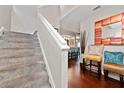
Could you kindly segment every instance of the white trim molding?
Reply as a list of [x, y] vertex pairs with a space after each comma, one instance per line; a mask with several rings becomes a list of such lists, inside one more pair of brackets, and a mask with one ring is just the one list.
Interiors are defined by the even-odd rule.
[[43, 56], [44, 56], [44, 60], [46, 64], [46, 66], [50, 79], [50, 80], [52, 87], [59, 88], [64, 88], [68, 87], [68, 51], [69, 47], [68, 47], [66, 42], [60, 35], [52, 26], [42, 15], [39, 15], [38, 18], [38, 32], [38, 36], [42, 50]]
[[55, 84], [51, 73], [47, 59], [45, 55], [45, 53], [43, 47], [43, 46], [39, 37], [39, 34], [37, 32], [37, 37], [38, 37], [41, 49], [43, 57], [43, 59], [45, 63], [48, 74], [49, 78], [49, 82], [50, 82], [52, 88], [55, 88]]

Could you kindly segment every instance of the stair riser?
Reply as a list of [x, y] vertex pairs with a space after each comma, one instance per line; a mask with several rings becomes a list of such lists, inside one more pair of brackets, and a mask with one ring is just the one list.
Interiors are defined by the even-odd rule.
[[27, 41], [15, 41], [17, 40], [13, 41], [10, 40], [6, 41], [8, 40], [4, 40], [4, 42], [11, 43], [21, 43], [34, 44], [40, 44], [36, 41], [37, 42]]
[[8, 42], [17, 42], [22, 43], [20, 42], [25, 43], [38, 43], [38, 39], [32, 39], [24, 38], [12, 37], [1, 36], [0, 39], [0, 40], [4, 40], [5, 43], [5, 41]]
[[[41, 79], [36, 79], [38, 80], [31, 81], [26, 83], [19, 86], [16, 87], [18, 88], [50, 88], [51, 87], [48, 81], [46, 82]], [[41, 84], [41, 82], [42, 82], [42, 83]]]
[[4, 31], [3, 36], [12, 37], [16, 37], [29, 38], [35, 38], [37, 37], [31, 34], [27, 34], [14, 32], [5, 32]]
[[21, 42], [15, 41], [11, 41], [1, 40], [0, 38], [0, 45], [4, 44], [5, 45], [7, 46], [9, 44], [13, 44], [17, 45], [20, 44], [33, 45], [39, 45], [39, 42], [38, 41], [34, 42], [27, 42], [19, 41]]
[[[41, 86], [41, 88], [51, 88], [51, 86], [49, 82], [47, 82], [47, 83]], [[37, 86], [37, 88], [38, 88], [38, 87]]]
[[10, 49], [6, 49], [4, 50], [0, 50], [0, 58], [3, 57], [20, 57], [25, 56], [36, 55], [40, 55], [41, 54], [41, 50], [39, 49], [22, 49], [16, 50]]
[[45, 66], [42, 64], [36, 64], [38, 63], [30, 65], [27, 66], [27, 65], [21, 68], [15, 68], [17, 69], [13, 68], [15, 69], [11, 68], [14, 70], [11, 70], [7, 71], [9, 70], [4, 71], [0, 71], [0, 82], [3, 81], [10, 80], [8, 79], [13, 79], [13, 76], [20, 76], [24, 75], [31, 74], [39, 72], [43, 72], [41, 71], [45, 70]]
[[33, 43], [19, 43], [15, 42], [11, 43], [13, 42], [7, 42], [9, 43], [3, 42], [5, 43], [0, 43], [0, 48], [36, 48], [40, 47], [39, 43], [31, 44]]
[[[7, 67], [9, 70], [9, 67], [13, 66], [15, 64], [22, 64], [20, 63], [25, 64], [30, 64], [28, 63], [32, 64], [36, 64], [39, 63], [44, 64], [44, 62], [40, 60], [36, 59], [36, 60], [27, 61], [27, 60], [22, 61], [24, 60], [14, 61], [15, 62], [11, 61], [11, 63], [9, 59], [9, 62], [0, 62], [0, 70], [2, 70], [3, 72], [4, 69], [7, 70]], [[15, 68], [14, 66], [13, 70]], [[11, 69], [11, 68], [10, 67], [10, 69]], [[5, 69], [5, 68], [6, 68], [6, 69]]]
[[17, 48], [10, 49], [12, 48], [9, 48], [5, 49], [7, 48], [2, 48], [1, 50], [0, 48], [0, 53], [9, 53], [22, 52], [41, 52], [41, 49], [39, 48], [34, 49], [36, 48], [33, 49], [27, 49], [29, 48], [25, 49], [20, 49], [22, 48], [18, 49], [20, 48], [15, 49]]
[[23, 61], [23, 63], [30, 62], [40, 62], [38, 61], [44, 62], [40, 60], [43, 60], [43, 57], [41, 56], [30, 56], [28, 57], [27, 55], [27, 57], [13, 58], [8, 58], [4, 59], [6, 58], [0, 59], [0, 66], [5, 66], [18, 63], [22, 63]]
[[[40, 62], [29, 62], [31, 63], [27, 62], [28, 63], [24, 62], [26, 63], [17, 63], [9, 65], [3, 66], [0, 67], [0, 72], [4, 72], [14, 70], [15, 68], [15, 70], [20, 68], [24, 68], [24, 67], [33, 65], [37, 64], [41, 64], [43, 65], [45, 64], [43, 62], [39, 63]], [[45, 67], [46, 66], [44, 66], [44, 67]]]
[[13, 37], [5, 36], [1, 36], [0, 39], [3, 40], [18, 41], [38, 41], [38, 39], [36, 38], [32, 38], [28, 39], [30, 38], [25, 38]]
[[37, 44], [39, 42], [35, 41], [31, 41], [27, 40], [28, 41], [18, 40], [9, 40], [5, 39], [4, 41], [16, 43], [28, 43]]
[[[41, 86], [44, 82], [48, 81], [48, 76], [46, 72], [42, 71], [42, 72], [37, 74], [37, 73], [31, 75], [30, 73], [30, 75], [20, 76], [17, 77], [10, 80], [4, 81], [5, 82], [0, 82], [0, 87], [10, 88], [19, 87], [21, 86], [21, 87], [22, 87], [27, 84], [28, 82], [40, 79], [43, 80], [41, 82]], [[20, 85], [24, 85], [22, 86]]]
[[37, 39], [37, 37], [32, 36], [34, 35], [30, 36], [20, 35], [9, 34], [5, 34], [2, 36], [7, 37], [12, 38], [10, 37], [18, 38], [31, 39]]

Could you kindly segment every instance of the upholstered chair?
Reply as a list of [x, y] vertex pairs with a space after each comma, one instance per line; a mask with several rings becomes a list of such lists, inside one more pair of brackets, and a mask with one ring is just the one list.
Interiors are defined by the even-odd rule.
[[[85, 69], [83, 69], [85, 72], [86, 66], [90, 66], [90, 72], [92, 70], [92, 66], [94, 66], [98, 67], [98, 78], [100, 78], [101, 74], [101, 69], [102, 57], [104, 46], [102, 45], [90, 45], [88, 48], [88, 52], [83, 55], [83, 68]], [[89, 63], [88, 64], [88, 62], [89, 62]], [[96, 64], [97, 64], [97, 65], [96, 66]]]
[[105, 51], [104, 54], [104, 65], [103, 63], [104, 75], [106, 81], [108, 78], [108, 76], [109, 72], [119, 74], [120, 78], [120, 82], [121, 84], [119, 85], [123, 86], [124, 84], [123, 84], [124, 70], [124, 53], [122, 52], [117, 52]]

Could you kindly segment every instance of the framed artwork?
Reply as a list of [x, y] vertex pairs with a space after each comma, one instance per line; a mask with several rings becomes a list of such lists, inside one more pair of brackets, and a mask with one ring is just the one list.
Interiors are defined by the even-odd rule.
[[95, 44], [99, 45], [97, 44], [112, 45], [120, 45], [124, 44], [124, 13], [120, 13], [120, 14], [115, 15], [104, 19], [99, 21], [95, 22]]

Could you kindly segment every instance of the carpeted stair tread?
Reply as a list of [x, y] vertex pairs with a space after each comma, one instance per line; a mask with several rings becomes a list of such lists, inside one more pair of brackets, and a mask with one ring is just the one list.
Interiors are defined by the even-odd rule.
[[24, 86], [28, 83], [31, 84], [28, 82], [33, 81], [35, 81], [37, 83], [39, 83], [39, 81], [37, 82], [38, 78], [39, 79], [43, 80], [40, 82], [41, 85], [45, 84], [45, 83], [48, 79], [47, 73], [44, 71], [43, 70], [40, 74], [39, 72], [37, 73], [29, 74], [21, 76], [20, 75], [13, 78], [12, 79], [1, 82], [0, 83], [0, 87], [3, 88], [1, 87], [6, 88], [17, 88], [21, 86], [22, 87], [26, 87]]
[[50, 88], [51, 86], [49, 81], [49, 77], [47, 72], [45, 63], [43, 57], [39, 42], [36, 33], [35, 35], [31, 34], [16, 32], [8, 31], [4, 31], [0, 37], [0, 87], [3, 88]]

